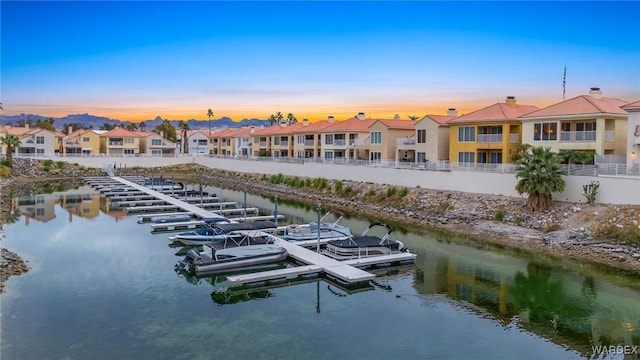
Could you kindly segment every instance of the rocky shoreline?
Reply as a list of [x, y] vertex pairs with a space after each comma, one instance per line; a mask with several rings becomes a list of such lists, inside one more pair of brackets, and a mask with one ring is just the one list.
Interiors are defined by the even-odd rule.
[[[470, 193], [439, 191], [419, 188], [399, 189], [390, 185], [381, 185], [343, 181], [329, 181], [321, 188], [300, 187], [259, 174], [246, 174], [202, 168], [197, 172], [205, 184], [240, 190], [268, 196], [278, 195], [282, 199], [294, 200], [310, 204], [321, 203], [324, 208], [330, 207], [396, 222], [413, 230], [440, 230], [463, 236], [470, 242], [480, 245], [489, 244], [557, 257], [568, 258], [640, 275], [640, 241], [634, 241], [640, 232], [640, 206], [625, 206], [555, 202], [553, 208], [547, 211], [535, 213], [528, 210], [525, 198], [483, 195]], [[82, 177], [99, 175], [99, 170], [68, 166], [62, 169], [44, 171], [37, 161], [26, 159], [16, 159], [13, 178], [0, 180], [0, 224], [4, 224], [10, 210], [11, 197], [15, 194], [25, 194], [35, 190], [44, 179], [49, 184], [55, 181], [82, 184]], [[1, 247], [2, 257], [0, 264], [0, 279], [4, 282], [8, 277], [25, 273], [29, 269], [18, 255]], [[175, 173], [176, 178], [194, 172], [190, 164], [180, 167], [147, 170], [167, 174]], [[127, 169], [132, 174], [141, 169]], [[0, 235], [5, 235], [0, 226]]]

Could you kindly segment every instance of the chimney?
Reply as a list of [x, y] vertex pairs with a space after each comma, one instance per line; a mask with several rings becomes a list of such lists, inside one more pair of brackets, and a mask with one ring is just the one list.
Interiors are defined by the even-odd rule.
[[68, 126], [68, 131], [67, 135], [72, 133], [73, 131], [73, 126], [71, 125]]
[[447, 112], [447, 116], [457, 117], [458, 116], [457, 109], [455, 108], [449, 108]]
[[304, 126], [308, 126], [309, 124], [309, 120], [307, 119], [303, 119], [302, 124]]
[[591, 87], [589, 93], [590, 96], [595, 99], [601, 99], [602, 97], [602, 92], [600, 88], [598, 87]]
[[254, 134], [255, 130], [255, 128], [256, 127], [252, 126], [250, 128], [250, 134]]
[[29, 127], [29, 123], [25, 122], [24, 128], [25, 127], [27, 129], [29, 129], [30, 125]]
[[365, 113], [363, 112], [359, 112], [357, 116], [358, 119], [361, 120], [365, 120]]
[[505, 101], [508, 106], [516, 106], [516, 100], [515, 96], [507, 96]]
[[395, 120], [400, 120], [400, 115], [399, 114], [395, 114], [393, 118]]
[[328, 120], [329, 123], [334, 123], [335, 121], [335, 119], [333, 115], [329, 115], [327, 120]]

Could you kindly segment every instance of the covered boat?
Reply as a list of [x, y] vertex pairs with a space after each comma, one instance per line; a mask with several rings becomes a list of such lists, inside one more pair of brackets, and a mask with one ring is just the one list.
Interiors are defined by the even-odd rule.
[[[284, 233], [281, 237], [288, 241], [296, 241], [311, 240], [319, 238], [322, 239], [344, 239], [351, 236], [351, 228], [339, 224], [344, 215], [342, 212], [331, 209], [320, 220], [320, 225], [316, 222], [312, 222], [308, 224], [303, 224], [299, 225], [295, 224], [289, 225], [285, 227]], [[337, 219], [332, 222], [325, 221], [330, 215], [334, 215]]]
[[[359, 236], [353, 236], [346, 239], [330, 240], [327, 242], [326, 247], [322, 253], [334, 259], [340, 260], [387, 255], [409, 251], [402, 242], [390, 239], [390, 235], [394, 230], [392, 226], [382, 223], [373, 223]], [[388, 231], [381, 237], [369, 235], [372, 228], [383, 227]]]
[[233, 243], [238, 243], [252, 232], [258, 234], [262, 231], [272, 233], [277, 228], [276, 224], [270, 221], [261, 221], [241, 223], [228, 223], [229, 220], [225, 219], [227, 223], [219, 222], [206, 224], [206, 226], [195, 230], [184, 232], [168, 238], [173, 242], [179, 242], [185, 245], [201, 245], [212, 242], [234, 240]]
[[191, 249], [184, 258], [177, 266], [189, 271], [193, 271], [197, 274], [206, 273], [216, 273], [232, 271], [253, 266], [284, 261], [288, 256], [287, 250], [281, 246], [269, 244], [253, 245], [225, 248], [216, 250], [206, 246], [204, 252], [199, 252], [195, 249]]
[[146, 178], [144, 182], [144, 186], [149, 188], [153, 190], [180, 190], [184, 188], [184, 184], [181, 182], [177, 182], [173, 180], [169, 179], [164, 179]]

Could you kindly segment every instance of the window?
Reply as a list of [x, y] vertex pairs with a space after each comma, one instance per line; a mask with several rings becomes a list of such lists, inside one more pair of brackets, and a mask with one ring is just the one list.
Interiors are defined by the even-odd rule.
[[330, 145], [332, 145], [334, 140], [334, 134], [325, 134], [325, 144]]
[[305, 136], [303, 135], [297, 135], [297, 144], [304, 144], [305, 142]]
[[459, 137], [458, 141], [461, 142], [474, 142], [475, 140], [475, 127], [469, 126], [467, 127], [460, 127], [458, 130], [458, 137]]
[[36, 208], [36, 216], [44, 216], [45, 214], [45, 209], [43, 208]]
[[327, 159], [333, 159], [333, 152], [331, 151], [325, 151], [324, 158]]
[[132, 138], [124, 138], [124, 143], [127, 144], [132, 144], [134, 143], [134, 139]]
[[88, 137], [83, 137], [82, 140], [84, 142], [90, 142], [90, 138]]
[[154, 146], [158, 146], [162, 145], [162, 139], [152, 139], [151, 144]]
[[557, 122], [548, 122], [546, 123], [534, 123], [534, 141], [557, 141]]
[[596, 129], [596, 123], [594, 122], [579, 122], [581, 123], [576, 123], [576, 131], [595, 131]]
[[477, 163], [487, 163], [487, 152], [485, 151], [479, 151], [477, 155]]
[[39, 155], [44, 155], [44, 149], [36, 149], [36, 154]]
[[458, 155], [458, 162], [461, 163], [474, 163], [474, 152], [459, 152]]
[[422, 129], [423, 130], [417, 130], [417, 143], [426, 143], [426, 130]]
[[416, 155], [416, 162], [420, 163], [425, 162], [426, 162], [426, 153], [424, 152], [417, 152]]
[[378, 164], [381, 160], [381, 152], [377, 152], [373, 151], [375, 152], [370, 152], [370, 161], [373, 162], [378, 162]]
[[36, 144], [44, 144], [44, 136], [37, 136], [36, 139]]
[[370, 133], [370, 143], [373, 144], [381, 144], [382, 142], [382, 133], [379, 131], [374, 131]]
[[124, 154], [128, 155], [132, 155], [134, 154], [134, 150], [132, 149], [124, 149]]
[[162, 150], [161, 150], [156, 149], [151, 151], [151, 155], [156, 156], [162, 156]]
[[495, 164], [501, 164], [502, 162], [502, 152], [491, 152], [490, 157], [490, 163]]

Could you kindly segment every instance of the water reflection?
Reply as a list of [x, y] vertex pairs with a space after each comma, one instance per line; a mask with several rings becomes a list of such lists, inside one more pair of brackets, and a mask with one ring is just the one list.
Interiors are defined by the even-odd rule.
[[[231, 287], [224, 276], [198, 277], [186, 274], [178, 274], [182, 283], [190, 284], [195, 290], [206, 289], [209, 304], [241, 306], [251, 300], [272, 300], [279, 289], [310, 285], [315, 289], [314, 306], [316, 313], [320, 313], [327, 297], [355, 301], [353, 295], [361, 292], [391, 294], [392, 298], [412, 299], [417, 297], [424, 303], [433, 303], [445, 300], [462, 308], [480, 318], [492, 319], [504, 329], [516, 328], [545, 338], [554, 343], [574, 349], [584, 355], [591, 356], [592, 346], [640, 345], [640, 293], [628, 285], [638, 280], [623, 274], [606, 273], [565, 261], [551, 262], [529, 256], [496, 249], [489, 251], [463, 245], [455, 236], [436, 233], [421, 234], [407, 230], [405, 234], [397, 231], [397, 238], [405, 243], [418, 256], [414, 265], [400, 268], [380, 269], [376, 279], [357, 288], [350, 288], [323, 278], [298, 279], [256, 288]], [[62, 193], [42, 194], [15, 197], [11, 204], [12, 219], [25, 218], [24, 225], [29, 226], [31, 220], [45, 224], [57, 221], [70, 222], [77, 218], [93, 221], [104, 215], [117, 220], [128, 218], [123, 209], [113, 209], [108, 199], [102, 198], [90, 188], [84, 187]], [[278, 212], [287, 216], [288, 221], [302, 223], [316, 220], [316, 206], [284, 201], [280, 199]], [[187, 248], [167, 248], [165, 235], [150, 236], [145, 228], [149, 243], [157, 244], [158, 259], [166, 253], [178, 260], [183, 256]], [[141, 269], [153, 265], [152, 258], [142, 257], [127, 261], [125, 253], [111, 259], [114, 268]], [[115, 252], [127, 240], [127, 246], [136, 245], [143, 249], [142, 242], [131, 241], [128, 234], [120, 239], [104, 239], [105, 253]], [[345, 214], [344, 224], [351, 227], [354, 233], [360, 233], [373, 219], [363, 219], [354, 214]], [[262, 215], [274, 212], [274, 199], [248, 196], [248, 204], [259, 207]], [[243, 193], [224, 190], [224, 197], [232, 201], [243, 201]], [[157, 278], [156, 273], [131, 278], [148, 280]], [[421, 316], [419, 307], [410, 307], [417, 317]], [[133, 280], [122, 274], [124, 284]], [[114, 270], [107, 266], [100, 271], [108, 272]], [[220, 189], [204, 189], [217, 194]], [[98, 242], [91, 238], [90, 244], [97, 246]], [[38, 276], [36, 270], [28, 276]], [[88, 271], [84, 276], [92, 280]], [[171, 297], [162, 293], [158, 297]], [[52, 244], [50, 252], [56, 251]], [[365, 297], [357, 301], [368, 301]], [[638, 359], [634, 354], [630, 359]]]

